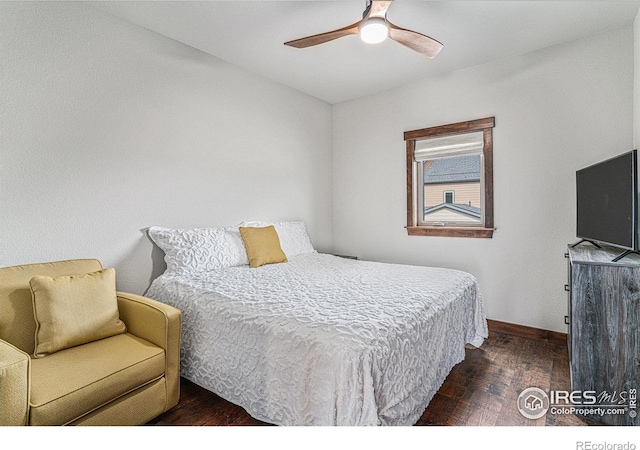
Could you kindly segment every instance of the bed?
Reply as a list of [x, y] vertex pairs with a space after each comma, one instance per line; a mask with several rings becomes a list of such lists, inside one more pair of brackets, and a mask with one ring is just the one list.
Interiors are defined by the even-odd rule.
[[[154, 227], [149, 231], [152, 238], [166, 253], [167, 271], [154, 280], [146, 295], [179, 308], [183, 315], [181, 374], [189, 380], [244, 408], [256, 419], [279, 425], [412, 425], [418, 420], [454, 365], [464, 360], [466, 343], [479, 347], [488, 333], [476, 279], [470, 274], [457, 270], [361, 261], [318, 253], [312, 248], [303, 224], [295, 223], [296, 233], [281, 225], [279, 233], [288, 262], [249, 268], [233, 227], [224, 228], [213, 240], [194, 236], [194, 230], [171, 230]], [[204, 264], [207, 270], [193, 269]], [[222, 256], [219, 250], [222, 245], [226, 246]]]

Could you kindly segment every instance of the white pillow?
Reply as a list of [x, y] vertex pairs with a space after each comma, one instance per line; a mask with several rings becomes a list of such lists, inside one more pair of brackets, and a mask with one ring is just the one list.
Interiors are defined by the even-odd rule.
[[165, 253], [165, 261], [167, 265], [167, 271], [175, 273], [202, 272], [249, 264], [245, 247], [237, 227], [217, 228], [171, 229], [153, 226], [149, 230], [149, 236]]
[[287, 222], [280, 222], [274, 223], [268, 222], [254, 221], [252, 222], [242, 222], [239, 226], [248, 227], [262, 227], [274, 225], [279, 238], [281, 247], [288, 259], [289, 258], [303, 254], [316, 253], [307, 232], [304, 222], [299, 221]]

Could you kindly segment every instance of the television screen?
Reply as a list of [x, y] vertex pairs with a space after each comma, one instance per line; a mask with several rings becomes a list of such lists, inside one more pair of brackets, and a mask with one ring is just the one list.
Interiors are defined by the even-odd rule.
[[631, 250], [637, 250], [637, 152], [634, 150], [627, 153], [580, 170], [576, 171], [577, 199], [577, 236], [582, 239], [604, 243]]

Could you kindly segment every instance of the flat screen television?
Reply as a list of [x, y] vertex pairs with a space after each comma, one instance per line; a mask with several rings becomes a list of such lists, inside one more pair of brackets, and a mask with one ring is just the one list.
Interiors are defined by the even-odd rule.
[[630, 253], [638, 253], [638, 191], [637, 168], [637, 151], [634, 150], [579, 170], [576, 173], [577, 201], [577, 237], [590, 242], [606, 244], [628, 250], [614, 260], [620, 259]]

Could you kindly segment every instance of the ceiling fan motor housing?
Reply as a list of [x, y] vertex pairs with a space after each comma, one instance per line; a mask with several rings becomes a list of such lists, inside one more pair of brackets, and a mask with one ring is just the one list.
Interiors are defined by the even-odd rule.
[[389, 29], [385, 19], [378, 17], [371, 17], [359, 25], [360, 36], [363, 41], [370, 44], [375, 44], [384, 41], [388, 37]]

